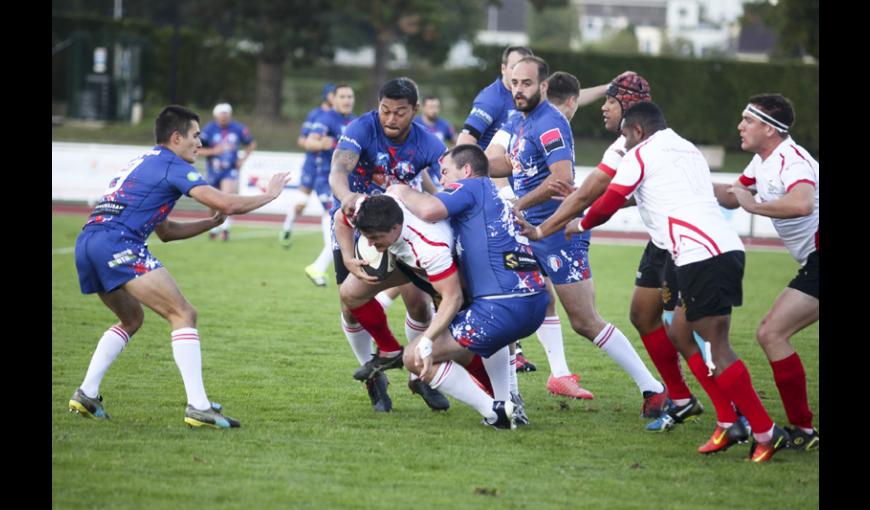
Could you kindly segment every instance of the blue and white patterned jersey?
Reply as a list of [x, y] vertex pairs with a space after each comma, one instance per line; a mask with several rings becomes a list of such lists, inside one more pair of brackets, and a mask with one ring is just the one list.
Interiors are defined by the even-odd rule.
[[93, 210], [83, 230], [95, 228], [107, 228], [123, 230], [144, 242], [158, 224], [165, 220], [182, 194], [187, 195], [193, 187], [208, 184], [194, 167], [163, 146], [157, 146], [135, 159], [110, 182], [108, 188]]
[[[322, 112], [315, 117], [310, 128], [310, 133], [333, 138], [337, 143], [347, 126], [355, 117], [351, 114], [345, 116], [334, 110], [328, 110]], [[335, 145], [327, 150], [316, 152], [315, 157], [318, 177], [328, 177]]]
[[[412, 122], [408, 136], [402, 144], [395, 144], [386, 136], [379, 122], [377, 110], [373, 110], [352, 121], [346, 128], [338, 143], [336, 150], [348, 150], [359, 154], [359, 160], [356, 167], [348, 176], [349, 189], [353, 192], [374, 195], [383, 193], [390, 185], [398, 183], [410, 184], [421, 171], [431, 167], [440, 172], [440, 158], [447, 151], [444, 143], [420, 126]], [[336, 196], [334, 207], [339, 208], [340, 204]]]
[[243, 146], [248, 145], [254, 141], [248, 128], [239, 122], [231, 121], [226, 128], [221, 128], [216, 122], [212, 121], [203, 128], [200, 136], [203, 147], [222, 147], [223, 151], [219, 154], [206, 157], [206, 170], [211, 173], [219, 173], [236, 168], [239, 149]]
[[[542, 100], [540, 104], [525, 117], [519, 115], [502, 129], [510, 129], [512, 135], [508, 152], [513, 166], [512, 183], [514, 192], [519, 199], [536, 188], [551, 174], [549, 167], [560, 161], [569, 161], [571, 168], [571, 177], [573, 182], [574, 152], [572, 131], [566, 117], [548, 101]], [[556, 210], [561, 202], [551, 199], [535, 205], [524, 211], [526, 219], [534, 225], [540, 224]]]
[[485, 150], [492, 138], [501, 126], [510, 118], [519, 114], [516, 109], [511, 91], [504, 86], [500, 76], [492, 83], [480, 91], [475, 98], [472, 108], [464, 124], [472, 127], [480, 133], [477, 144]]
[[544, 281], [541, 273], [537, 270], [531, 247], [525, 237], [521, 235], [514, 221], [510, 204], [500, 197], [490, 178], [469, 178], [446, 185], [444, 190], [435, 195], [447, 208], [454, 233], [456, 251], [460, 259], [460, 267], [473, 297], [519, 294], [538, 292], [544, 290]]
[[[302, 125], [300, 136], [303, 138], [307, 138], [316, 117], [326, 111], [319, 106], [312, 109], [306, 116], [305, 120]], [[309, 168], [313, 171], [315, 163], [315, 156], [316, 152], [306, 151], [305, 154], [305, 158], [303, 164], [303, 172]]]

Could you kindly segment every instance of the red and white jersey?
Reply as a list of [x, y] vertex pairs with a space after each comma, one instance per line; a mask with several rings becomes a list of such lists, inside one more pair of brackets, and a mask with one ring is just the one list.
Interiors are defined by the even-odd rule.
[[615, 174], [622, 160], [627, 152], [625, 148], [626, 138], [620, 134], [620, 137], [606, 149], [601, 161], [597, 166], [598, 169], [604, 172], [612, 178]]
[[396, 200], [401, 208], [404, 216], [402, 231], [398, 239], [389, 247], [389, 251], [400, 261], [414, 270], [421, 277], [430, 282], [438, 281], [449, 276], [459, 269], [453, 258], [454, 238], [453, 232], [448, 221], [444, 220], [433, 223], [422, 220], [407, 209], [401, 199], [390, 193], [384, 194]]
[[711, 258], [730, 251], [744, 251], [743, 244], [733, 227], [726, 221], [715, 197], [708, 164], [699, 149], [669, 128], [657, 132], [630, 150], [623, 159], [610, 186], [628, 198], [634, 194], [641, 218], [653, 241], [658, 247], [669, 250], [676, 265], [681, 266]]
[[738, 180], [745, 186], [757, 189], [755, 200], [762, 203], [781, 199], [798, 183], [810, 183], [815, 189], [813, 213], [807, 216], [787, 219], [771, 218], [773, 224], [792, 256], [803, 266], [812, 252], [819, 249], [819, 163], [802, 147], [796, 144], [789, 136], [763, 161], [757, 153]]

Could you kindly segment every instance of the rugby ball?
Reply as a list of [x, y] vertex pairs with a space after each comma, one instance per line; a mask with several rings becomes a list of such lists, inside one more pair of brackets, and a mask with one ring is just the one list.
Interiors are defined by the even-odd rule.
[[362, 268], [368, 275], [376, 277], [379, 281], [387, 278], [395, 268], [395, 256], [388, 251], [384, 252], [378, 252], [374, 246], [370, 245], [367, 239], [364, 235], [360, 234], [355, 243], [355, 254], [356, 258], [367, 261], [369, 265], [363, 265]]

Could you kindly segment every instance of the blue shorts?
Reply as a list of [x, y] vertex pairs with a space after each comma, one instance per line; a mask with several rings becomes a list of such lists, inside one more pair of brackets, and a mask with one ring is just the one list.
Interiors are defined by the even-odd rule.
[[333, 197], [331, 188], [328, 179], [328, 175], [326, 176], [318, 176], [313, 183], [313, 189], [325, 211], [329, 211], [332, 207], [332, 199]]
[[235, 169], [229, 169], [218, 172], [212, 171], [211, 170], [207, 172], [207, 180], [210, 185], [216, 188], [220, 189], [220, 182], [226, 179], [234, 180], [238, 180], [239, 176], [239, 170], [234, 168]]
[[566, 239], [563, 231], [559, 231], [539, 241], [530, 241], [533, 252], [544, 274], [550, 278], [553, 284], [569, 284], [592, 279], [591, 269], [588, 259], [590, 232], [585, 232], [580, 235], [572, 235], [570, 239]]
[[306, 155], [301, 171], [300, 186], [310, 190], [314, 189], [314, 183], [317, 171], [313, 155]]
[[453, 337], [459, 344], [473, 352], [487, 358], [508, 344], [531, 335], [540, 327], [544, 320], [549, 299], [547, 292], [540, 292], [529, 296], [492, 299], [475, 298], [470, 307], [461, 311], [452, 322], [450, 327]]
[[146, 244], [120, 230], [106, 229], [88, 229], [81, 232], [76, 241], [75, 252], [75, 261], [82, 293], [87, 294], [101, 292], [111, 292], [133, 279], [164, 266], [149, 251]]

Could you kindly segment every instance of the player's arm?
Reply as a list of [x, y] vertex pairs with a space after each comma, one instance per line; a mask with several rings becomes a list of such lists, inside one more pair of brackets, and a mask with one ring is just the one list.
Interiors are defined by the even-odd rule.
[[756, 202], [750, 191], [741, 187], [733, 187], [732, 192], [741, 207], [750, 213], [773, 218], [785, 219], [803, 217], [812, 214], [814, 207], [815, 188], [813, 183], [805, 182], [797, 182], [781, 199], [765, 202]]
[[154, 231], [162, 242], [167, 242], [189, 238], [216, 227], [222, 224], [226, 218], [225, 214], [217, 212], [213, 216], [203, 219], [185, 222], [178, 222], [168, 218], [156, 226]]
[[307, 136], [300, 134], [300, 136], [298, 137], [296, 142], [298, 147], [302, 149], [307, 151], [305, 143], [306, 143]]
[[348, 271], [362, 281], [374, 283], [377, 282], [377, 278], [370, 276], [363, 271], [361, 266], [368, 263], [364, 260], [355, 258], [354, 245], [354, 229], [350, 224], [341, 209], [335, 211], [334, 222], [334, 230], [336, 241], [339, 245], [341, 252], [344, 264]]
[[624, 193], [624, 187], [611, 185], [606, 190], [603, 195], [596, 200], [589, 209], [585, 216], [580, 220], [569, 223], [565, 230], [566, 236], [578, 232], [584, 231], [605, 223], [621, 208], [628, 198]]
[[[429, 325], [422, 335], [421, 344], [427, 340], [433, 341], [444, 341], [443, 335], [459, 311], [463, 302], [463, 296], [459, 272], [455, 271], [445, 278], [430, 282], [436, 292], [440, 294], [442, 298], [437, 310]], [[425, 381], [431, 364], [431, 357], [423, 360], [423, 369], [420, 375]]]
[[573, 170], [571, 160], [566, 159], [555, 162], [549, 166], [550, 174], [542, 183], [529, 193], [518, 199], [514, 207], [515, 210], [520, 211], [527, 209], [532, 206], [548, 200], [555, 194], [552, 189], [548, 186], [548, 182], [556, 179], [568, 182], [572, 182]]
[[478, 133], [475, 135], [471, 134], [471, 133], [467, 126], [457, 135], [456, 141], [456, 145], [470, 144], [473, 145], [477, 144], [478, 138], [481, 135]]
[[506, 182], [506, 179], [495, 179], [509, 177], [512, 173], [512, 165], [507, 152], [507, 148], [510, 141], [510, 132], [500, 129], [485, 150], [485, 154], [488, 159], [490, 173], [490, 177], [495, 181], [500, 182]]
[[250, 143], [245, 146], [245, 151], [243, 156], [238, 160], [237, 164], [237, 168], [240, 169], [253, 152], [257, 149], [257, 144], [256, 140], [251, 140]]
[[751, 193], [753, 192], [738, 179], [733, 184], [713, 182], [714, 194], [720, 206], [729, 209], [735, 209], [741, 206], [740, 205], [735, 194], [732, 192], [732, 188], [742, 188]]
[[320, 133], [312, 132], [305, 138], [304, 145], [304, 149], [309, 152], [315, 152], [329, 150], [335, 145], [335, 139]]
[[209, 185], [199, 185], [190, 189], [189, 196], [198, 202], [225, 215], [243, 214], [259, 208], [277, 198], [283, 190], [285, 185], [289, 182], [289, 172], [281, 172], [273, 175], [269, 182], [265, 193], [252, 196], [245, 196], [223, 192]]
[[[611, 176], [596, 167], [584, 180], [580, 187], [571, 192], [552, 215], [535, 229], [527, 232], [528, 227], [523, 224], [523, 232], [529, 239], [536, 240], [549, 236], [565, 227], [570, 220], [578, 216], [592, 203], [605, 192], [611, 180]], [[561, 184], [565, 181], [557, 181]]]
[[609, 86], [609, 83], [589, 88], [582, 88], [580, 94], [578, 101], [578, 107], [583, 107], [599, 100], [604, 97]]
[[427, 193], [422, 193], [415, 190], [409, 186], [404, 184], [392, 185], [387, 189], [388, 193], [395, 195], [402, 201], [406, 208], [416, 216], [428, 222], [435, 222], [446, 218], [450, 215], [443, 202], [434, 196]]
[[329, 178], [329, 183], [333, 193], [342, 205], [342, 210], [346, 216], [353, 217], [354, 213], [355, 202], [360, 194], [351, 192], [349, 187], [348, 180], [349, 176], [356, 166], [360, 157], [359, 153], [345, 149], [336, 149], [333, 154]]
[[429, 173], [428, 168], [421, 171], [422, 179], [422, 187], [425, 192], [432, 194], [437, 193], [438, 189], [434, 184]]

